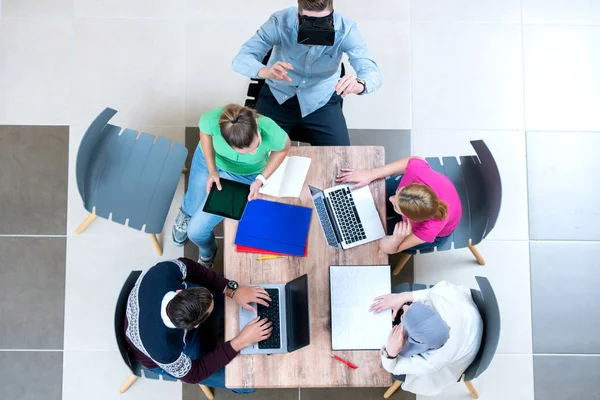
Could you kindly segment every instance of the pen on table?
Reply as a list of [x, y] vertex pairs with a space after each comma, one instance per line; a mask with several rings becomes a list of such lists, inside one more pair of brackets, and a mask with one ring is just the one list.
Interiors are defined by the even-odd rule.
[[258, 257], [257, 260], [260, 260], [258, 261], [273, 259], [282, 258], [285, 256], [276, 256], [272, 255], [270, 256], [266, 256]]
[[333, 354], [334, 353], [330, 353], [330, 356], [339, 361], [345, 364], [349, 367], [353, 369], [357, 369], [359, 367], [345, 360], [338, 356]]

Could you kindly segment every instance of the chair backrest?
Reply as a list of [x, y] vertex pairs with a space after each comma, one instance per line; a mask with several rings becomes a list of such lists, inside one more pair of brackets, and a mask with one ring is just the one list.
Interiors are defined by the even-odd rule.
[[474, 360], [465, 371], [465, 381], [469, 381], [474, 379], [481, 375], [490, 365], [496, 353], [500, 337], [501, 325], [500, 312], [497, 300], [493, 289], [488, 279], [484, 277], [475, 277], [480, 289], [480, 290], [471, 289], [471, 295], [479, 311], [483, 321], [483, 334], [481, 344], [478, 352]]
[[486, 144], [481, 140], [470, 141], [475, 150], [480, 161], [480, 169], [486, 194], [486, 199], [488, 214], [488, 220], [487, 227], [484, 238], [493, 230], [497, 221], [500, 212], [502, 197], [502, 185], [499, 170], [494, 158]]
[[126, 339], [125, 332], [125, 322], [128, 298], [130, 293], [142, 272], [143, 271], [132, 271], [126, 280], [121, 290], [116, 304], [114, 325], [115, 329], [115, 335], [119, 351], [123, 360], [133, 374], [141, 378], [141, 371], [142, 367], [136, 359]]
[[[248, 87], [247, 94], [247, 98], [245, 102], [245, 107], [255, 108], [258, 98], [260, 92], [262, 88], [266, 81], [262, 79], [251, 79]], [[272, 53], [272, 48], [263, 59], [263, 65], [268, 65], [268, 63]], [[341, 71], [340, 78], [345, 76], [345, 66], [343, 62], [341, 65]]]

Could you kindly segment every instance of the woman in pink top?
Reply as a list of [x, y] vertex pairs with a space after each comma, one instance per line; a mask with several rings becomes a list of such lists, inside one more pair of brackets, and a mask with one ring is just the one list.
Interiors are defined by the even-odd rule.
[[462, 213], [461, 201], [453, 184], [446, 176], [434, 171], [424, 159], [416, 157], [408, 157], [372, 170], [362, 170], [342, 169], [341, 174], [336, 178], [338, 183], [354, 182], [353, 189], [364, 186], [375, 180], [388, 177], [386, 187], [390, 203], [388, 209], [388, 235], [381, 240], [380, 246], [383, 251], [389, 254], [401, 252], [414, 253], [417, 249], [432, 248], [438, 246], [452, 233], [460, 221]]

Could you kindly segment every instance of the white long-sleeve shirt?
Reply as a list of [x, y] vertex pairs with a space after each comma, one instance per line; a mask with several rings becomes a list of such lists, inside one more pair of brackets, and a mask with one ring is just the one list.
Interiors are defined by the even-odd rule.
[[469, 289], [442, 281], [432, 288], [413, 292], [413, 301], [424, 303], [437, 311], [450, 328], [449, 339], [441, 348], [410, 357], [399, 356], [392, 360], [382, 355], [382, 365], [388, 371], [396, 375], [406, 375], [406, 379], [402, 386], [403, 390], [422, 395], [437, 395], [446, 387], [457, 382], [459, 378], [474, 359], [479, 349], [483, 330], [483, 321], [475, 304], [472, 299]]

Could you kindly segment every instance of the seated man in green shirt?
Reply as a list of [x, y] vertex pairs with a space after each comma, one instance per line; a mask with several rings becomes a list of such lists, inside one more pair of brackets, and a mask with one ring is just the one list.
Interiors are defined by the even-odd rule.
[[250, 184], [249, 200], [256, 199], [262, 186], [284, 160], [289, 150], [290, 142], [287, 133], [268, 117], [258, 115], [253, 109], [234, 104], [229, 105], [205, 112], [199, 120], [200, 136], [200, 144], [196, 150], [193, 158], [188, 187], [172, 231], [173, 241], [182, 247], [189, 239], [199, 247], [199, 263], [206, 267], [211, 268], [218, 247], [212, 228], [224, 218], [203, 212], [202, 208], [213, 184], [221, 191], [220, 177], [244, 183]]

